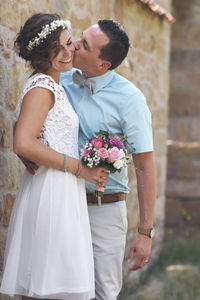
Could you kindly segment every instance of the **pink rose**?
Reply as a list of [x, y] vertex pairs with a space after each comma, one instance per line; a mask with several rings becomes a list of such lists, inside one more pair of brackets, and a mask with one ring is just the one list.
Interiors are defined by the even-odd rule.
[[114, 162], [120, 158], [121, 158], [121, 154], [120, 150], [116, 147], [114, 147], [108, 150], [109, 154], [109, 156], [108, 161], [112, 163], [113, 162]]
[[88, 155], [91, 151], [92, 150], [86, 149], [85, 149], [82, 154], [84, 157], [87, 157]]
[[98, 156], [103, 159], [104, 159], [108, 158], [109, 154], [107, 150], [104, 148], [100, 148], [98, 151]]
[[91, 140], [91, 142], [95, 149], [96, 147], [97, 150], [101, 148], [103, 144], [103, 142], [102, 138], [95, 138]]

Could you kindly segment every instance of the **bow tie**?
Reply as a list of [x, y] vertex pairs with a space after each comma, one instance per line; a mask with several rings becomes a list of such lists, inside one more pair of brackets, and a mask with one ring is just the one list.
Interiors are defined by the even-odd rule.
[[82, 85], [84, 87], [85, 87], [89, 94], [93, 94], [94, 92], [94, 88], [96, 83], [95, 81], [85, 77], [85, 76], [78, 71], [75, 71], [72, 76], [73, 78], [74, 83]]

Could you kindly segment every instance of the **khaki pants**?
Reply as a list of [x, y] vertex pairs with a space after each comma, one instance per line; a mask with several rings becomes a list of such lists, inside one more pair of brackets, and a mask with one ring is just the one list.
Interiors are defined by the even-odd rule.
[[89, 204], [88, 207], [91, 229], [94, 255], [95, 269], [95, 284], [96, 300], [116, 300], [122, 286], [122, 265], [124, 256], [127, 227], [127, 222], [126, 201], [120, 201], [115, 203], [103, 204], [100, 206], [93, 204]]

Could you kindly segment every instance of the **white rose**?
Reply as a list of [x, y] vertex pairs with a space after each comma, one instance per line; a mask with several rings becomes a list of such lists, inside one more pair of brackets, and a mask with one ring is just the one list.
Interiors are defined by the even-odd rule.
[[121, 169], [123, 166], [124, 165], [122, 160], [120, 159], [116, 161], [115, 161], [113, 165], [116, 169]]
[[122, 148], [121, 150], [120, 148], [120, 152], [121, 156], [120, 158], [124, 158], [125, 157], [125, 153]]

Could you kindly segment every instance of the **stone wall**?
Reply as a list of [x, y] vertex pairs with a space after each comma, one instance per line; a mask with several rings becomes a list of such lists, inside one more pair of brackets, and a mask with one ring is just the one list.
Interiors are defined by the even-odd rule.
[[[157, 173], [157, 202], [155, 216], [155, 224], [157, 228], [157, 235], [154, 244], [153, 256], [155, 256], [160, 244], [163, 232], [165, 197], [166, 161], [167, 119], [168, 95], [168, 82], [169, 74], [168, 70], [170, 42], [170, 25], [148, 9], [144, 9], [144, 5], [135, 0], [92, 0], [77, 0], [73, 1], [67, 0], [46, 0], [42, 1], [36, 0], [8, 0], [6, 1], [0, 0], [1, 13], [0, 18], [0, 46], [1, 50], [0, 57], [0, 135], [0, 238], [1, 245], [0, 250], [0, 268], [2, 271], [2, 264], [4, 247], [7, 228], [12, 207], [23, 170], [23, 167], [17, 157], [12, 153], [12, 121], [14, 113], [24, 81], [29, 73], [28, 68], [21, 59], [16, 56], [13, 51], [13, 40], [20, 27], [29, 16], [36, 12], [58, 12], [62, 17], [71, 19], [73, 27], [72, 33], [76, 39], [83, 29], [97, 22], [98, 19], [105, 18], [110, 18], [118, 21], [123, 24], [129, 35], [132, 45], [129, 55], [117, 71], [132, 81], [142, 90], [146, 97], [152, 114], [154, 136], [155, 154], [155, 158]], [[133, 169], [129, 167], [130, 183], [131, 190], [128, 201], [128, 217], [129, 223], [128, 246], [133, 236], [134, 230], [138, 223], [138, 210], [135, 175]], [[130, 282], [134, 279], [130, 276], [126, 276], [126, 280]], [[135, 273], [131, 273], [136, 277], [139, 276]]]
[[200, 4], [199, 0], [183, 1], [173, 0], [173, 11], [176, 21], [172, 29], [171, 69], [171, 87], [169, 109], [170, 116], [169, 123], [168, 167], [166, 218], [166, 225], [180, 228], [182, 227], [188, 232], [187, 228], [183, 227], [191, 225], [195, 226], [199, 226], [200, 222], [199, 214], [200, 208], [200, 132], [200, 90], [199, 86], [200, 70], [200, 20], [199, 18]]

